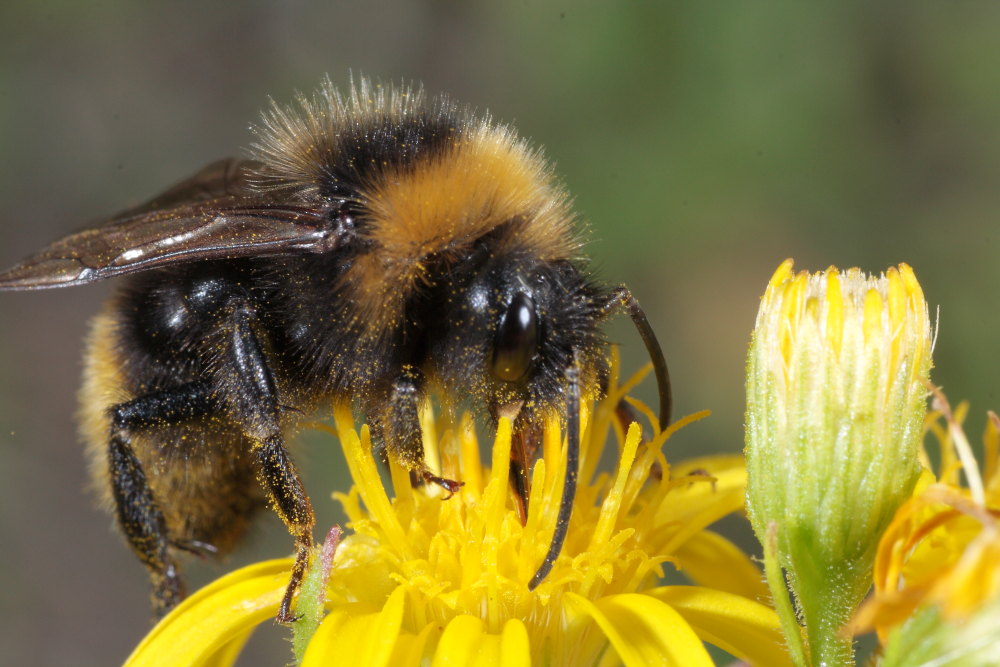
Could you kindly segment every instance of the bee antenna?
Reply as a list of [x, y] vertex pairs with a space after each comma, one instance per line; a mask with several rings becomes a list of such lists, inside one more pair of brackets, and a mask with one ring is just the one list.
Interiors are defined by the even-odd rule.
[[659, 418], [661, 430], [670, 424], [672, 409], [672, 390], [666, 361], [658, 341], [640, 304], [627, 287], [620, 285], [613, 291], [609, 309], [613, 309], [617, 306], [624, 306], [632, 320], [648, 352], [657, 382], [659, 395]]
[[534, 590], [549, 573], [562, 549], [567, 534], [569, 521], [571, 516], [577, 483], [580, 447], [580, 371], [575, 359], [573, 364], [565, 372], [567, 399], [567, 443], [566, 468], [563, 489], [555, 528], [549, 548], [544, 560], [528, 584], [529, 590]]

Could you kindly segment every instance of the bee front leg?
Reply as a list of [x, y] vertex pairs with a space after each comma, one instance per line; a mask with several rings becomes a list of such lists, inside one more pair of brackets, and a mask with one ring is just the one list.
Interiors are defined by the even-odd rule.
[[412, 367], [408, 366], [392, 386], [386, 410], [378, 417], [377, 423], [389, 453], [395, 461], [414, 472], [426, 483], [432, 483], [446, 490], [449, 498], [463, 486], [463, 482], [447, 479], [434, 474], [426, 465], [419, 416], [420, 400], [421, 396], [420, 387], [421, 375]]
[[297, 470], [284, 444], [280, 423], [281, 412], [287, 408], [281, 404], [266, 350], [257, 334], [257, 320], [252, 304], [240, 298], [232, 302], [226, 318], [224, 351], [224, 362], [216, 373], [219, 395], [224, 398], [234, 419], [239, 422], [254, 445], [251, 453], [258, 478], [265, 490], [274, 509], [295, 539], [296, 556], [289, 583], [280, 605], [277, 620], [284, 623], [297, 620], [292, 611], [292, 604], [305, 572], [313, 542], [312, 535], [315, 519], [312, 507]]
[[161, 617], [185, 597], [185, 586], [177, 566], [169, 552], [171, 541], [163, 514], [150, 487], [146, 473], [133, 448], [132, 434], [139, 430], [180, 422], [207, 414], [212, 410], [213, 405], [207, 385], [203, 383], [190, 383], [173, 389], [144, 395], [112, 407], [108, 455], [109, 469], [117, 521], [131, 548], [149, 570], [153, 586], [153, 605], [156, 616]]

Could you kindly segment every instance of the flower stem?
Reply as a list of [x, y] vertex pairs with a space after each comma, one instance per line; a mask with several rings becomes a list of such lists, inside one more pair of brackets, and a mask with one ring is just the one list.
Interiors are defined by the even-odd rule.
[[844, 634], [843, 629], [848, 623], [870, 586], [871, 574], [871, 556], [866, 554], [854, 559], [827, 558], [825, 553], [800, 535], [793, 543], [793, 547], [787, 554], [791, 588], [800, 620], [804, 630], [808, 663], [814, 667], [849, 667], [854, 665], [853, 637]]
[[840, 597], [841, 591], [836, 587], [828, 587], [803, 596], [799, 601], [805, 625], [812, 667], [849, 667], [854, 665], [853, 638], [843, 636], [841, 630], [850, 619], [853, 608], [846, 610]]

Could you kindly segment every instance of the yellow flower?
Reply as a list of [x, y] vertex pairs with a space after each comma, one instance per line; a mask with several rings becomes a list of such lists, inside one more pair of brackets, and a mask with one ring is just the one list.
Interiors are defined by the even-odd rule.
[[[557, 419], [544, 423], [543, 452], [533, 471], [528, 521], [522, 526], [508, 496], [511, 423], [500, 420], [489, 469], [482, 467], [473, 423], [467, 415], [456, 423], [425, 408], [422, 420], [429, 465], [466, 485], [447, 501], [434, 488], [412, 488], [407, 471], [392, 466], [393, 498], [386, 494], [373, 458], [367, 426], [356, 432], [347, 406], [337, 406], [333, 417], [355, 485], [348, 494], [336, 494], [347, 514], [352, 532], [338, 546], [324, 594], [326, 614], [305, 649], [301, 665], [324, 665], [348, 659], [352, 665], [648, 665], [713, 665], [703, 641], [712, 643], [750, 663], [769, 666], [788, 664], [775, 613], [756, 600], [766, 595], [758, 569], [734, 545], [705, 527], [741, 507], [746, 475], [739, 457], [704, 458], [671, 468], [659, 450], [673, 431], [702, 415], [685, 419], [644, 443], [637, 423], [622, 433], [613, 410], [639, 377], [619, 388], [615, 370], [608, 397], [584, 412], [579, 484], [566, 543], [549, 576], [532, 592], [527, 584], [545, 555], [555, 525], [564, 474], [564, 444]], [[255, 625], [274, 617], [291, 561], [283, 560], [255, 565], [224, 577], [188, 599], [153, 630], [131, 657], [127, 665], [230, 665]], [[611, 430], [617, 435], [619, 466], [613, 475], [596, 471]], [[682, 569], [698, 586], [659, 586], [666, 561]], [[655, 425], [649, 408], [633, 402]]]
[[[747, 361], [746, 457], [749, 478], [747, 507], [754, 530], [765, 547], [765, 568], [798, 663], [851, 664], [852, 647], [837, 634], [871, 586], [870, 573], [878, 539], [897, 509], [910, 495], [920, 471], [918, 454], [926, 403], [931, 346], [931, 331], [927, 306], [912, 270], [904, 263], [880, 276], [867, 276], [857, 269], [794, 274], [789, 259], [776, 270], [761, 301]], [[785, 576], [795, 597], [796, 612], [786, 603]]]
[[[994, 664], [1000, 645], [995, 629], [1000, 620], [1000, 479], [997, 468], [998, 420], [991, 412], [984, 440], [986, 453], [985, 484], [961, 425], [968, 410], [965, 404], [959, 406], [954, 416], [942, 394], [937, 394], [938, 411], [927, 421], [941, 448], [941, 473], [937, 477], [927, 468], [912, 498], [898, 510], [880, 543], [874, 569], [875, 595], [859, 611], [850, 629], [857, 633], [875, 628], [886, 650], [887, 665], [921, 664], [915, 658], [936, 659], [935, 664], [963, 665]], [[962, 486], [959, 473], [963, 471], [969, 486]]]

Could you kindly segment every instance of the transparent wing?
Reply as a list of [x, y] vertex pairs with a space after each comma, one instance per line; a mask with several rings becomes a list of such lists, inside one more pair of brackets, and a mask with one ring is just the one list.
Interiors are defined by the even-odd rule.
[[246, 188], [253, 163], [227, 160], [211, 165], [147, 203], [127, 211], [98, 226], [68, 235], [0, 274], [0, 290], [20, 290], [62, 287], [84, 284], [116, 276], [182, 262], [301, 252], [324, 252], [336, 247], [340, 235], [322, 213], [309, 207], [284, 204]]

